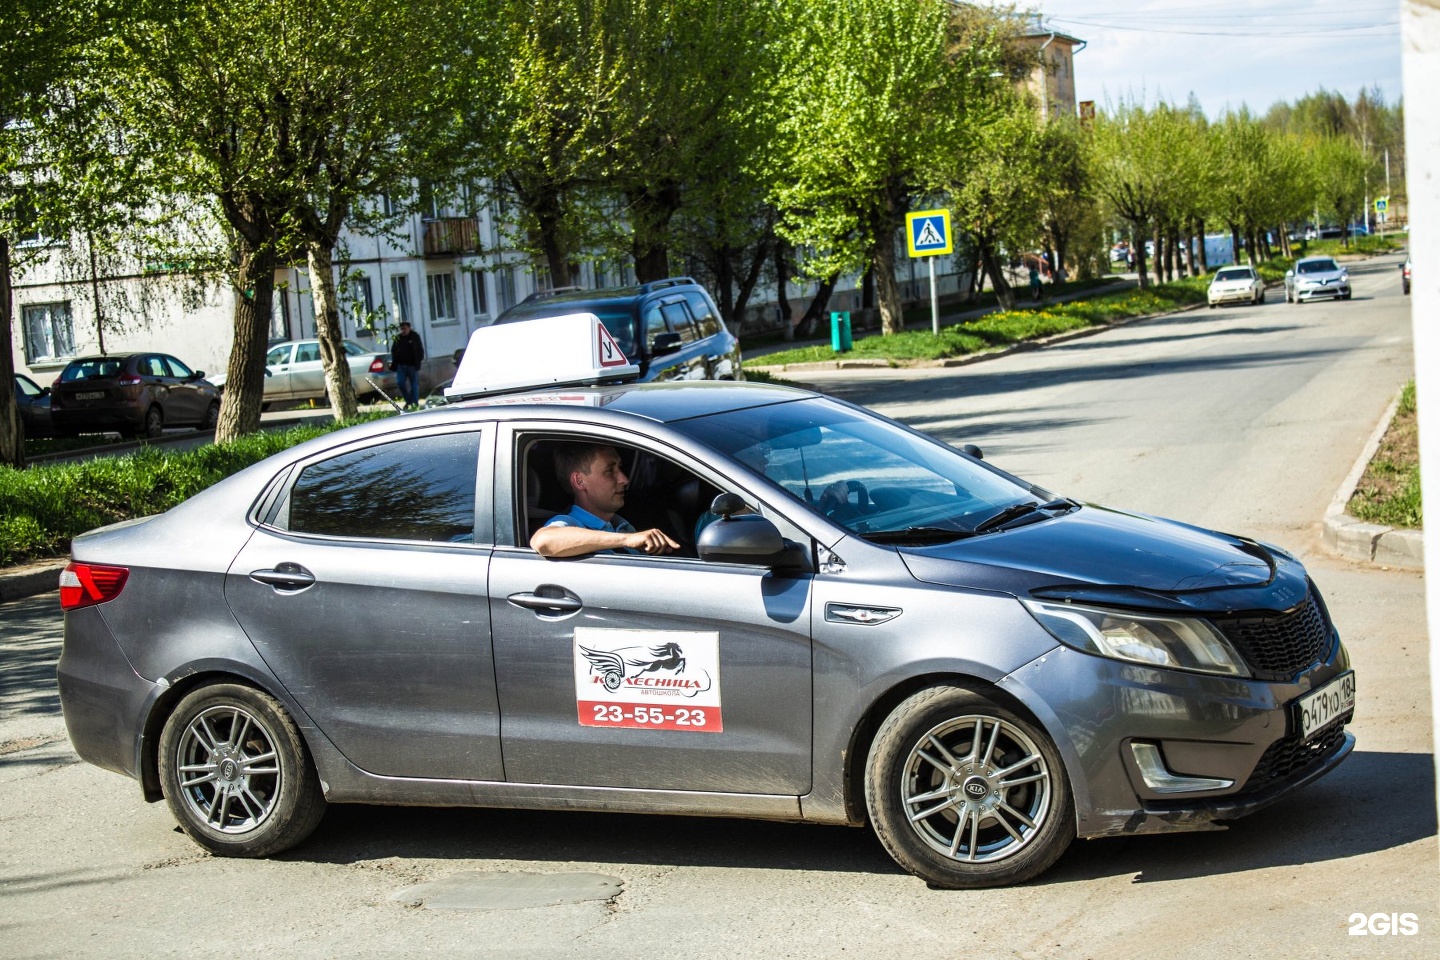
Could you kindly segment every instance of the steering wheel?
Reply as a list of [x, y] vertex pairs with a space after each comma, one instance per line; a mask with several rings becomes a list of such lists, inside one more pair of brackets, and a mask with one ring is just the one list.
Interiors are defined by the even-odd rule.
[[838, 522], [843, 522], [858, 516], [871, 512], [871, 503], [866, 487], [860, 481], [852, 479], [831, 484], [821, 495], [818, 505], [823, 515]]

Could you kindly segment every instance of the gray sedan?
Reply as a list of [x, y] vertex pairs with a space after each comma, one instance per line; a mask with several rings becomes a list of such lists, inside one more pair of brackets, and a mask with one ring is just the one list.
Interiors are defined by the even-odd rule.
[[[1320, 593], [1296, 558], [1276, 546], [1067, 499], [864, 409], [803, 391], [756, 383], [563, 386], [469, 401], [347, 429], [276, 455], [156, 517], [79, 536], [60, 585], [66, 625], [58, 679], [67, 728], [81, 758], [136, 780], [146, 801], [165, 799], [185, 832], [216, 855], [267, 857], [302, 843], [331, 803], [460, 805], [708, 815], [872, 826], [897, 863], [944, 888], [1018, 884], [1045, 871], [1076, 839], [1201, 829], [1264, 808], [1335, 768], [1351, 751], [1356, 676]], [[571, 505], [556, 459], [577, 442], [615, 450], [622, 515], [639, 529], [662, 529], [679, 549], [658, 555], [606, 552], [556, 561], [528, 547], [534, 529]]]
[[1317, 256], [1297, 260], [1293, 268], [1287, 271], [1284, 279], [1287, 302], [1298, 304], [1308, 300], [1326, 298], [1349, 300], [1352, 294], [1348, 272], [1330, 256]]
[[[267, 409], [274, 402], [300, 400], [323, 400], [328, 396], [319, 340], [311, 339], [273, 343], [267, 348], [266, 361], [267, 374], [264, 383], [264, 405]], [[395, 375], [390, 370], [390, 354], [367, 349], [354, 341], [346, 339], [343, 343], [354, 389], [358, 397], [374, 396], [378, 389], [393, 394], [395, 390]], [[225, 380], [223, 376], [211, 381], [223, 388]]]

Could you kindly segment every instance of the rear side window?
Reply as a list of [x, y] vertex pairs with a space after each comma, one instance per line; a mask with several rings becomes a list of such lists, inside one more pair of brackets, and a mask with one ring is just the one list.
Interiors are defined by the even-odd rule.
[[473, 543], [479, 433], [464, 433], [406, 439], [346, 453], [309, 466], [301, 472], [289, 494], [288, 529], [294, 532], [367, 539]]
[[62, 382], [67, 382], [91, 379], [105, 379], [118, 377], [123, 370], [124, 360], [117, 358], [99, 358], [90, 360], [72, 361], [64, 370], [60, 378]]
[[311, 362], [318, 362], [320, 359], [320, 350], [317, 342], [310, 342], [308, 343], [302, 343], [297, 345], [296, 352], [294, 359], [294, 363]]
[[718, 333], [721, 328], [720, 320], [711, 307], [708, 298], [701, 293], [692, 291], [684, 295], [702, 337], [707, 337]]
[[141, 359], [137, 365], [140, 373], [144, 375], [158, 377], [166, 377], [170, 376], [161, 357], [157, 356], [148, 356]]

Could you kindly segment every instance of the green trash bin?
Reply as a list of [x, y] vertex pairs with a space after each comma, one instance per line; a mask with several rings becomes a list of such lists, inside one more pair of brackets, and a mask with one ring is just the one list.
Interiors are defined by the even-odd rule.
[[832, 350], [837, 353], [850, 351], [853, 347], [851, 328], [851, 319], [849, 311], [837, 311], [831, 313], [832, 335]]

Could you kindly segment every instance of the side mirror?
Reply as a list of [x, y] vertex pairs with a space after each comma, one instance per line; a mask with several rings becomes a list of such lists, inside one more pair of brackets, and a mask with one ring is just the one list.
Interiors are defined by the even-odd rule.
[[656, 335], [651, 344], [651, 355], [660, 356], [678, 351], [682, 345], [680, 335], [674, 332], [664, 332]]
[[972, 443], [966, 443], [961, 448], [962, 452], [978, 460], [984, 460], [983, 451], [976, 445]]
[[697, 545], [698, 556], [703, 560], [711, 562], [757, 564], [772, 566], [784, 559], [787, 553], [786, 543], [774, 523], [758, 514], [723, 515], [721, 519], [709, 524], [701, 533]]
[[201, 371], [193, 371], [190, 379], [193, 381], [197, 381], [205, 378], [205, 373], [202, 369]]
[[1293, 269], [1286, 271], [1285, 275], [1288, 279], [1288, 277], [1293, 277], [1294, 273]]

